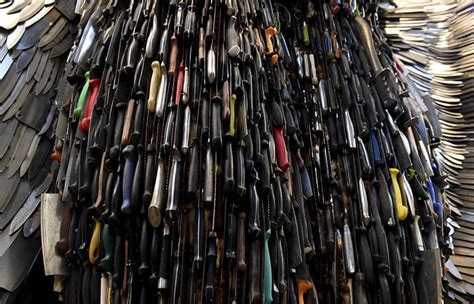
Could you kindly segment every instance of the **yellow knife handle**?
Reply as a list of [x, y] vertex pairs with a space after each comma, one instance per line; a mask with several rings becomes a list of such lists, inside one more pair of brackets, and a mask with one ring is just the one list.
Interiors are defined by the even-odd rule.
[[159, 61], [155, 61], [151, 62], [152, 74], [150, 82], [149, 97], [147, 104], [147, 110], [152, 113], [155, 112], [156, 102], [158, 90], [161, 80], [161, 65]]
[[234, 94], [232, 94], [231, 98], [230, 115], [230, 133], [233, 137], [235, 134], [235, 107], [236, 95]]
[[407, 207], [403, 205], [402, 196], [400, 188], [398, 181], [398, 176], [399, 170], [395, 168], [390, 168], [389, 171], [390, 171], [392, 183], [395, 195], [395, 201], [399, 220], [401, 221], [405, 220], [408, 214], [408, 209]]
[[101, 225], [100, 221], [96, 218], [93, 218], [94, 222], [94, 228], [89, 248], [89, 262], [94, 265], [97, 261], [99, 257], [99, 249], [100, 239]]

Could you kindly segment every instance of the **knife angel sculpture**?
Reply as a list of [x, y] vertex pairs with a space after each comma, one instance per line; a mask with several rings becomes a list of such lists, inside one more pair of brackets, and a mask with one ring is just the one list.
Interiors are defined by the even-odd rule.
[[40, 252], [41, 244], [39, 233], [41, 194], [46, 191], [53, 185], [59, 155], [52, 155], [56, 125], [56, 112], [55, 97], [59, 76], [63, 68], [67, 52], [74, 40], [75, 24], [74, 2], [59, 0], [1, 0], [0, 5], [0, 275], [0, 303], [10, 303], [17, 296], [24, 297], [21, 286]]

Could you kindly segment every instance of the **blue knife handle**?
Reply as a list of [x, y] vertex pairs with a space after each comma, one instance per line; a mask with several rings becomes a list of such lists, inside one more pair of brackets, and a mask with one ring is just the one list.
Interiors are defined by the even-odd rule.
[[128, 215], [132, 213], [132, 208], [131, 204], [132, 196], [132, 183], [136, 165], [137, 160], [136, 153], [135, 149], [133, 145], [127, 145], [122, 153], [125, 159], [125, 163], [123, 172], [122, 191], [123, 199], [121, 209], [121, 213]]

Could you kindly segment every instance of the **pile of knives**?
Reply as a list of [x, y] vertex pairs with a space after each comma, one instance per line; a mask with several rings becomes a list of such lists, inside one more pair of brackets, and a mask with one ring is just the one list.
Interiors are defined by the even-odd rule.
[[[59, 63], [62, 70], [52, 77], [48, 56], [37, 65], [43, 66], [39, 82], [54, 78], [49, 90], [39, 88], [55, 101], [50, 115], [34, 122], [49, 130], [47, 139], [49, 176], [33, 193], [45, 192], [41, 200], [41, 239], [45, 274], [56, 275], [55, 288], [64, 303], [313, 303], [441, 303], [443, 296], [443, 267], [452, 247], [448, 223], [451, 210], [445, 199], [448, 184], [440, 169], [444, 154], [438, 151], [442, 140], [436, 107], [419, 93], [416, 82], [406, 76], [404, 64], [394, 58], [377, 23], [377, 12], [351, 2], [242, 0], [159, 0], [97, 1], [43, 5], [67, 17], [66, 6], [81, 15], [67, 20], [71, 49]], [[17, 106], [34, 118], [36, 99]], [[43, 25], [52, 30], [54, 22], [46, 18]], [[11, 60], [16, 64], [22, 56], [14, 53]], [[10, 119], [22, 121], [22, 115], [15, 115]], [[45, 50], [40, 36], [38, 49]], [[39, 32], [50, 40], [46, 29]], [[21, 166], [19, 176], [27, 170]]]
[[397, 8], [390, 8], [384, 13], [383, 26], [388, 42], [394, 51], [394, 57], [405, 65], [406, 69], [405, 73], [413, 82], [422, 94], [422, 98], [431, 100], [438, 110], [442, 137], [439, 154], [442, 160], [442, 171], [450, 176], [446, 179], [450, 186], [447, 192], [447, 201], [455, 219], [448, 222], [450, 233], [454, 240], [454, 253], [447, 265], [449, 272], [446, 277], [449, 283], [449, 299], [467, 303], [474, 301], [474, 221], [473, 178], [472, 131], [474, 114], [472, 103], [474, 96], [474, 38], [472, 34], [474, 23], [474, 4], [470, 1], [424, 1], [413, 3], [396, 1]]

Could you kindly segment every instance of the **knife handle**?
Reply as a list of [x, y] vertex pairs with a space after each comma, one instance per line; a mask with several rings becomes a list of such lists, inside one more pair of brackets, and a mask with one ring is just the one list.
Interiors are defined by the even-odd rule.
[[257, 239], [251, 242], [250, 269], [250, 284], [249, 297], [250, 303], [260, 303], [261, 297], [261, 288], [260, 279], [262, 274], [261, 271], [261, 264], [260, 266], [261, 256], [260, 243]]
[[143, 194], [143, 183], [142, 181], [143, 177], [144, 149], [140, 144], [137, 149], [138, 151], [138, 158], [133, 175], [133, 179], [131, 189], [132, 193], [131, 194], [131, 206], [132, 210], [137, 211], [135, 210], [141, 211], [141, 205]]
[[168, 84], [168, 78], [166, 70], [166, 66], [162, 62], [161, 64], [160, 70], [161, 76], [161, 77], [158, 94], [157, 93], [156, 102], [155, 113], [156, 117], [160, 118], [160, 120], [163, 116], [165, 112], [166, 100], [167, 96]]
[[180, 197], [181, 187], [180, 189], [181, 173], [182, 161], [176, 160], [172, 160], [171, 168], [170, 172], [169, 181], [168, 197], [166, 210], [170, 219], [173, 221], [177, 219], [177, 215], [178, 205], [180, 201]]
[[227, 212], [226, 216], [225, 245], [224, 269], [227, 271], [231, 271], [233, 269], [237, 257], [236, 252], [237, 230], [237, 221], [235, 211], [236, 207], [233, 202], [229, 202], [233, 199], [226, 196], [224, 198], [228, 204], [233, 204], [228, 208], [231, 209]]
[[172, 144], [173, 130], [173, 125], [175, 121], [176, 115], [176, 110], [175, 108], [171, 108], [169, 113], [168, 114], [165, 126], [163, 142], [161, 148], [163, 152], [168, 153]]
[[274, 127], [273, 130], [273, 136], [274, 138], [277, 157], [277, 162], [280, 169], [284, 172], [285, 172], [289, 169], [288, 153], [283, 133], [283, 127]]
[[163, 63], [168, 62], [169, 50], [169, 30], [168, 28], [169, 24], [167, 23], [163, 32], [162, 31], [158, 52], [158, 60]]
[[191, 199], [195, 200], [197, 198], [199, 186], [199, 178], [201, 166], [200, 159], [200, 146], [198, 141], [194, 141], [191, 152], [191, 158], [189, 168], [189, 175], [187, 188], [187, 192]]
[[56, 243], [55, 246], [55, 250], [58, 255], [63, 256], [65, 255], [69, 248], [69, 239], [68, 241], [69, 230], [71, 225], [72, 213], [71, 204], [67, 202], [63, 204], [62, 213], [62, 217], [60, 226], [59, 239]]
[[384, 176], [380, 168], [378, 168], [377, 171], [378, 190], [381, 213], [382, 222], [385, 224], [393, 222], [393, 217], [392, 219], [393, 213], [392, 200], [388, 186]]
[[199, 201], [195, 214], [195, 238], [194, 247], [195, 249], [193, 261], [193, 267], [195, 271], [201, 271], [204, 260], [205, 240], [205, 225], [204, 214], [203, 209]]
[[133, 33], [132, 36], [132, 40], [128, 48], [126, 58], [126, 64], [123, 68], [123, 71], [127, 74], [131, 74], [135, 68], [136, 66], [136, 62], [138, 53], [139, 43], [138, 37], [138, 33]]
[[147, 108], [148, 112], [153, 113], [155, 112], [157, 96], [161, 81], [161, 65], [159, 61], [154, 61], [151, 63], [152, 73], [150, 82], [149, 97], [147, 104]]
[[137, 94], [136, 99], [135, 113], [133, 123], [133, 131], [131, 135], [130, 134], [129, 144], [136, 145], [138, 145], [140, 141], [142, 130], [143, 119], [145, 103], [144, 96], [143, 94]]
[[235, 94], [232, 94], [230, 100], [230, 123], [229, 132], [231, 136], [235, 136], [235, 131], [236, 111], [235, 106], [236, 98], [237, 98]]
[[93, 233], [90, 241], [89, 248], [89, 262], [93, 265], [96, 263], [99, 257], [100, 245], [101, 223], [97, 218], [93, 217], [94, 223]]
[[245, 144], [241, 141], [238, 141], [237, 144], [236, 166], [236, 191], [238, 196], [241, 197], [245, 195], [247, 189], [246, 186], [246, 172], [245, 168], [244, 151], [243, 152]]
[[116, 235], [115, 239], [114, 258], [114, 264], [113, 283], [115, 288], [120, 288], [120, 287], [122, 283], [122, 279], [124, 267], [125, 257], [124, 252], [125, 248], [124, 244], [124, 240], [123, 236], [119, 235]]
[[146, 164], [145, 173], [144, 192], [142, 197], [145, 208], [149, 208], [148, 207], [152, 199], [156, 174], [155, 157], [155, 151], [154, 144], [151, 143], [147, 145], [146, 154]]
[[161, 229], [158, 229], [154, 228], [151, 242], [150, 257], [150, 266], [151, 274], [149, 278], [150, 284], [151, 286], [155, 286], [157, 285], [158, 275], [160, 260], [161, 236], [162, 236]]
[[220, 150], [222, 146], [222, 110], [221, 108], [222, 102], [221, 98], [216, 96], [212, 100], [211, 105], [212, 103], [212, 111], [211, 115], [212, 119], [212, 144], [213, 150]]
[[150, 268], [149, 263], [149, 226], [148, 222], [144, 219], [142, 222], [142, 227], [140, 239], [140, 258], [141, 264], [138, 269], [139, 274], [140, 278], [144, 281], [149, 275]]
[[264, 293], [265, 303], [271, 303], [273, 302], [272, 291], [273, 284], [272, 265], [270, 256], [269, 243], [269, 239], [271, 235], [270, 229], [267, 229], [269, 230], [265, 231], [264, 238], [264, 269], [265, 267], [264, 274], [264, 280], [265, 284], [264, 289]]
[[405, 220], [408, 214], [408, 209], [405, 205], [404, 207], [402, 200], [402, 196], [400, 188], [398, 181], [398, 176], [399, 170], [395, 168], [391, 168], [389, 169], [390, 173], [393, 187], [395, 195], [395, 202], [397, 210], [398, 217], [400, 221], [401, 221]]
[[205, 52], [205, 31], [204, 27], [200, 27], [199, 32], [199, 37], [198, 54], [199, 64], [203, 66], [204, 66]]
[[204, 299], [205, 303], [212, 303], [214, 296], [215, 281], [216, 263], [217, 255], [216, 242], [217, 234], [214, 232], [210, 232], [208, 239], [208, 252], [206, 258], [206, 269], [205, 276], [206, 278], [204, 290]]
[[246, 262], [246, 236], [245, 232], [246, 218], [246, 213], [240, 211], [239, 216], [239, 220], [237, 230], [237, 261], [238, 271], [241, 272], [245, 272], [247, 267]]
[[137, 161], [137, 158], [135, 148], [133, 145], [129, 145], [124, 148], [122, 155], [125, 159], [125, 163], [122, 178], [123, 179], [122, 184], [122, 190], [123, 202], [121, 206], [121, 211], [123, 214], [130, 215], [132, 212], [132, 201], [131, 203], [132, 198], [131, 194], [133, 179], [134, 174]]
[[382, 162], [382, 158], [380, 149], [379, 144], [377, 138], [377, 134], [375, 129], [372, 129], [370, 132], [370, 141], [373, 153], [374, 161], [377, 165], [378, 164]]
[[118, 161], [120, 154], [120, 149], [122, 136], [122, 132], [124, 124], [124, 106], [119, 106], [121, 107], [117, 107], [114, 127], [110, 130], [112, 132], [108, 134], [113, 134], [112, 141], [112, 147], [110, 148], [109, 155], [110, 159], [114, 161]]
[[355, 274], [355, 281], [353, 289], [355, 303], [362, 304], [368, 304], [368, 301], [365, 288], [365, 275], [359, 272]]
[[83, 132], [86, 133], [89, 131], [91, 119], [95, 102], [96, 101], [100, 86], [100, 79], [91, 79], [89, 82], [89, 86], [92, 91], [91, 92], [86, 103], [85, 110], [83, 114], [83, 117], [80, 122], [80, 126]]
[[205, 165], [204, 185], [203, 196], [203, 201], [207, 203], [212, 203], [214, 199], [214, 176], [215, 172], [213, 171], [217, 168], [214, 168], [214, 158], [210, 147], [207, 147]]
[[82, 110], [86, 99], [88, 94], [90, 82], [90, 73], [89, 71], [84, 74], [85, 80], [84, 85], [79, 96], [78, 101], [75, 108], [73, 113], [75, 119], [79, 119], [82, 113]]
[[372, 256], [371, 248], [368, 241], [366, 233], [364, 231], [360, 231], [357, 244], [359, 257], [359, 265], [361, 270], [364, 274], [369, 286], [374, 286], [375, 281]]
[[184, 78], [184, 66], [182, 63], [179, 65], [178, 72], [176, 87], [175, 100], [175, 105], [177, 106], [180, 104], [183, 86]]
[[171, 255], [171, 233], [169, 224], [164, 220], [164, 224], [162, 240], [162, 249], [160, 257], [159, 277], [158, 286], [158, 290], [168, 289], [170, 286], [170, 277]]
[[269, 27], [265, 30], [266, 40], [266, 45], [268, 52], [271, 56], [271, 61], [274, 66], [278, 60], [278, 54], [275, 53], [273, 44], [272, 39], [273, 36], [276, 35], [277, 31], [274, 27]]
[[209, 83], [212, 84], [213, 84], [216, 78], [216, 56], [214, 50], [211, 48], [210, 48], [207, 53], [207, 78]]
[[271, 189], [270, 170], [271, 166], [269, 158], [268, 144], [265, 140], [266, 143], [262, 143], [262, 149], [261, 154], [262, 152], [263, 159], [260, 166], [260, 173], [259, 175], [260, 179], [260, 183], [262, 196], [265, 196], [270, 193]]
[[261, 234], [261, 230], [259, 226], [259, 219], [260, 211], [259, 213], [260, 202], [256, 186], [256, 181], [255, 177], [250, 181], [249, 190], [249, 201], [248, 199], [249, 206], [248, 229], [248, 233], [250, 238], [257, 239]]
[[113, 237], [111, 233], [110, 225], [106, 224], [104, 224], [102, 229], [101, 236], [101, 243], [103, 250], [103, 257], [100, 261], [99, 263], [99, 267], [105, 272], [109, 273], [113, 271], [113, 255], [114, 241]]
[[165, 181], [166, 175], [164, 162], [162, 159], [158, 159], [157, 164], [157, 170], [153, 193], [149, 208], [148, 209], [148, 219], [150, 223], [154, 228], [158, 228], [162, 221], [162, 211], [164, 210], [165, 202], [164, 196], [165, 188]]
[[107, 219], [107, 223], [111, 226], [117, 227], [120, 223], [119, 218], [120, 209], [121, 205], [121, 200], [122, 188], [121, 181], [121, 177], [120, 175], [110, 181], [113, 184], [111, 194], [110, 204], [110, 208], [111, 212]]
[[171, 46], [169, 62], [168, 69], [168, 76], [172, 78], [175, 74], [177, 62], [177, 55], [178, 49], [177, 42], [177, 38], [174, 34], [170, 39]]
[[195, 14], [196, 6], [194, 5], [188, 5], [187, 10], [186, 16], [184, 24], [184, 38], [188, 40], [192, 40], [194, 37], [195, 32], [196, 28], [196, 12]]
[[227, 139], [225, 143], [225, 149], [224, 170], [224, 192], [226, 193], [230, 193], [233, 191], [234, 187], [234, 161], [232, 143], [230, 139]]
[[146, 58], [154, 58], [157, 51], [158, 46], [157, 44], [159, 37], [159, 26], [158, 19], [156, 14], [153, 14], [152, 19], [152, 26], [147, 38], [145, 48], [145, 52]]
[[227, 26], [226, 37], [227, 49], [227, 53], [229, 57], [233, 58], [239, 55], [241, 49], [240, 48], [238, 40], [239, 38], [235, 28], [235, 24], [237, 20], [237, 16], [231, 16], [228, 21]]

